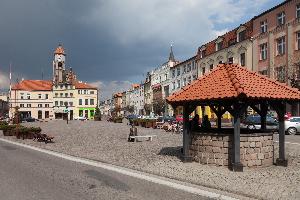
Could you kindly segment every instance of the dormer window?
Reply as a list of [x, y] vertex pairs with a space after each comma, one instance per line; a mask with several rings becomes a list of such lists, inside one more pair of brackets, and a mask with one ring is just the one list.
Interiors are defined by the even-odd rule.
[[238, 37], [238, 42], [241, 42], [245, 40], [246, 38], [246, 30], [242, 30], [244, 31], [239, 32]]
[[285, 23], [285, 12], [280, 12], [282, 13], [277, 14], [277, 22], [278, 26], [284, 25]]
[[206, 50], [202, 50], [201, 53], [201, 58], [204, 58], [206, 55]]
[[217, 51], [221, 50], [223, 45], [223, 41], [221, 41], [217, 43], [216, 47], [216, 51]]

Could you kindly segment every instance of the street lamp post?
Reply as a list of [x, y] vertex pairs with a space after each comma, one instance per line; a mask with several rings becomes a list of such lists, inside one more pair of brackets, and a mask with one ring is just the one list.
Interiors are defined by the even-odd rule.
[[66, 110], [65, 110], [67, 114], [67, 125], [68, 123], [68, 103], [66, 102], [65, 104]]

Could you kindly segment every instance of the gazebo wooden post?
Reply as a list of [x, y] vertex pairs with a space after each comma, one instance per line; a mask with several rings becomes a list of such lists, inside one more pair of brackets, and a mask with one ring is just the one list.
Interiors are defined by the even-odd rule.
[[273, 106], [272, 106], [276, 111], [278, 115], [279, 123], [279, 131], [278, 129], [279, 135], [279, 157], [276, 161], [276, 165], [280, 166], [284, 166], [287, 167], [288, 163], [287, 159], [285, 157], [285, 121], [284, 123], [285, 107], [286, 107], [285, 103], [280, 102], [280, 103], [273, 104]]
[[265, 102], [264, 102], [260, 104], [261, 106], [261, 110], [260, 114], [261, 118], [261, 130], [266, 130], [266, 118], [268, 107], [267, 103]]
[[190, 135], [189, 117], [190, 113], [189, 106], [188, 104], [184, 104], [183, 109], [183, 154], [182, 158], [183, 162], [190, 162], [192, 161], [192, 157], [189, 155], [189, 151]]
[[236, 103], [235, 102], [233, 111], [234, 117], [234, 127], [233, 146], [233, 155], [232, 170], [238, 172], [242, 172], [243, 170], [243, 166], [241, 162], [240, 161], [240, 118], [241, 114], [244, 109], [240, 109], [243, 107], [240, 104]]

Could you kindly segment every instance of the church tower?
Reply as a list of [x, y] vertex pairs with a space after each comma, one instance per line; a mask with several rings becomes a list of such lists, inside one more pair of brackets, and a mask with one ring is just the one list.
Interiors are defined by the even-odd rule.
[[54, 52], [53, 69], [53, 83], [56, 84], [61, 84], [65, 82], [65, 61], [66, 55], [64, 49], [60, 43], [59, 45]]

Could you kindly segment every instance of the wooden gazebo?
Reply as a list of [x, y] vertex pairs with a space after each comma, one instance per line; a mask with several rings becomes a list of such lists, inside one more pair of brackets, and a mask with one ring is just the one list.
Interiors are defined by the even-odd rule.
[[233, 64], [220, 64], [214, 70], [195, 81], [191, 84], [167, 98], [167, 102], [175, 108], [178, 106], [183, 106], [184, 129], [183, 136], [183, 161], [187, 162], [192, 160], [189, 150], [189, 146], [191, 143], [191, 133], [189, 123], [189, 115], [194, 111], [197, 106], [209, 106], [215, 113], [218, 119], [217, 127], [222, 133], [222, 115], [227, 111], [232, 115], [234, 119], [232, 155], [232, 163], [230, 163], [232, 171], [243, 171], [243, 166], [240, 161], [240, 122], [242, 114], [246, 112], [246, 110], [249, 106], [257, 112], [261, 117], [261, 128], [263, 133], [266, 129], [266, 118], [268, 109], [271, 108], [277, 112], [279, 124], [279, 157], [276, 161], [277, 165], [287, 166], [287, 161], [285, 157], [285, 137], [284, 118], [286, 103], [292, 103], [300, 100], [300, 93], [297, 89], [286, 86], [286, 85], [268, 78], [255, 72], [250, 71], [243, 67]]

